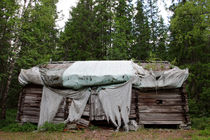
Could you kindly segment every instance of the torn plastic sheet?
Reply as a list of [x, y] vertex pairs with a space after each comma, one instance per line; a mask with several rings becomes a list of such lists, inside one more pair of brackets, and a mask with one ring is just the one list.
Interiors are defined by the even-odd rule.
[[132, 83], [133, 82], [129, 81], [128, 82], [121, 84], [110, 86], [104, 87], [98, 92], [99, 100], [100, 100], [104, 111], [108, 122], [110, 119], [117, 128], [118, 131], [121, 125], [121, 119], [123, 120], [125, 127], [128, 131], [128, 126], [130, 110], [131, 98], [132, 87]]
[[58, 89], [55, 89], [44, 86], [43, 88], [43, 92], [42, 97], [40, 109], [40, 115], [39, 120], [38, 127], [42, 126], [45, 122], [51, 122], [55, 116], [57, 112], [62, 99], [68, 97], [73, 99], [73, 100], [69, 109], [69, 115], [67, 119], [66, 118], [65, 123], [69, 122], [73, 122], [79, 120], [81, 117], [86, 105], [90, 95], [90, 91], [88, 88], [81, 90], [77, 91], [66, 89], [62, 90]]
[[25, 85], [31, 83], [41, 85], [43, 85], [42, 78], [41, 80], [41, 75], [39, 71], [39, 67], [35, 66], [36, 67], [32, 67], [31, 69], [24, 70], [26, 69], [21, 69], [21, 71], [18, 77], [18, 80], [20, 84]]
[[187, 78], [189, 74], [188, 69], [181, 70], [177, 67], [169, 70], [161, 71], [157, 71], [147, 70], [131, 61], [79, 61], [72, 64], [59, 64], [53, 65], [51, 64], [45, 68], [34, 67], [30, 69], [26, 70], [21, 70], [21, 73], [19, 75], [19, 82], [24, 85], [30, 83], [45, 85], [52, 87], [63, 87], [75, 89], [79, 89], [83, 87], [109, 85], [118, 83], [122, 83], [134, 78], [133, 82], [133, 86], [137, 88], [177, 88], [181, 87], [183, 83]]

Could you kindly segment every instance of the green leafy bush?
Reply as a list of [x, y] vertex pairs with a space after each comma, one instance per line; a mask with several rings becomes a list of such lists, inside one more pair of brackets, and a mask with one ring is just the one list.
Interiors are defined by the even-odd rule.
[[0, 129], [2, 129], [4, 127], [8, 126], [9, 124], [16, 123], [15, 121], [16, 117], [17, 110], [15, 109], [8, 109], [6, 113], [6, 119], [4, 120], [0, 120]]
[[192, 128], [202, 130], [206, 129], [210, 130], [210, 118], [202, 117], [204, 118], [193, 118], [191, 119], [192, 127]]
[[23, 125], [16, 123], [13, 123], [9, 124], [9, 125], [2, 128], [1, 130], [9, 132], [28, 132], [33, 131], [37, 129], [37, 126], [33, 124], [29, 123], [24, 123]]
[[61, 132], [64, 130], [65, 126], [65, 124], [64, 123], [56, 124], [51, 123], [47, 122], [46, 123], [38, 129], [40, 130], [38, 131], [45, 131], [52, 132], [56, 131]]

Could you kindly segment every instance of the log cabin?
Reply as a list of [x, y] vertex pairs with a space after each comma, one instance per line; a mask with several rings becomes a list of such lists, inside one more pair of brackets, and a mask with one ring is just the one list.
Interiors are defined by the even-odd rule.
[[[146, 125], [176, 125], [182, 128], [187, 128], [190, 124], [188, 103], [186, 90], [185, 87], [185, 83], [181, 87], [177, 88], [143, 88], [141, 89], [133, 87], [132, 90], [131, 102], [129, 120], [135, 120], [141, 128]], [[29, 122], [37, 124], [39, 120], [41, 99], [42, 97], [42, 90], [43, 86], [35, 84], [26, 84], [23, 88], [19, 96], [18, 106], [17, 121], [21, 123]], [[92, 89], [92, 92], [87, 103], [81, 119], [77, 122], [84, 126], [88, 126], [89, 122], [96, 121], [103, 121], [107, 119], [103, 111], [99, 111], [97, 106], [99, 101], [97, 94]], [[72, 100], [71, 98], [64, 98], [53, 120], [53, 123], [62, 123], [67, 117], [69, 113], [68, 109], [71, 104]], [[155, 65], [156, 71], [162, 71], [170, 69], [171, 65], [167, 62], [155, 62], [151, 63], [144, 63], [138, 64], [147, 69]], [[90, 87], [93, 89], [95, 87]], [[56, 62], [56, 64], [60, 64]]]

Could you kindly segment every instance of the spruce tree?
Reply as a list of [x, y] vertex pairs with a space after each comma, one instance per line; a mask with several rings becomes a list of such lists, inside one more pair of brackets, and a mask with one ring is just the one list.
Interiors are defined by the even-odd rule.
[[129, 53], [131, 49], [131, 45], [133, 40], [132, 35], [132, 19], [133, 9], [132, 11], [133, 6], [131, 3], [131, 2], [123, 0], [116, 0], [114, 4], [115, 4], [113, 25], [112, 42], [112, 46], [109, 51], [110, 60], [111, 59], [127, 59], [131, 58], [131, 55]]
[[137, 13], [134, 18], [134, 30], [135, 42], [132, 47], [131, 49], [132, 51], [132, 58], [139, 60], [146, 60], [148, 57], [151, 50], [150, 43], [150, 31], [149, 24], [147, 16], [144, 11], [144, 7], [143, 2], [142, 0], [138, 0], [136, 9]]
[[[97, 58], [93, 55], [95, 50], [94, 45], [94, 39], [97, 35], [98, 34], [94, 34], [96, 29], [94, 29], [93, 22], [94, 24], [93, 1], [91, 0], [80, 0], [75, 8], [72, 9], [72, 12], [70, 12], [71, 17], [67, 22], [65, 27], [64, 32], [61, 33], [59, 49], [60, 49], [60, 54], [64, 55], [64, 60], [88, 60], [95, 59]], [[61, 58], [58, 59], [62, 59], [62, 56]]]

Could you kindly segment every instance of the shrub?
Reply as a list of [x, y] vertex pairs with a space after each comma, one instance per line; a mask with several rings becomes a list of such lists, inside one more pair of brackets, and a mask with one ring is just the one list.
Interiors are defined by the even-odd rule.
[[38, 129], [40, 130], [38, 131], [47, 131], [52, 132], [56, 131], [61, 132], [64, 130], [65, 126], [65, 124], [64, 123], [56, 124], [51, 123], [47, 122], [46, 123]]
[[210, 130], [210, 118], [203, 117], [201, 118], [193, 118], [191, 119], [192, 127], [192, 128], [202, 130], [206, 129]]
[[[6, 119], [4, 120], [0, 120], [0, 129], [2, 129], [4, 127], [8, 126], [9, 124], [16, 123], [15, 121], [16, 117], [17, 110], [15, 109], [8, 109], [6, 113]], [[1, 109], [0, 111], [1, 113]]]
[[1, 130], [9, 132], [28, 132], [33, 131], [37, 129], [37, 126], [33, 124], [29, 123], [24, 123], [23, 125], [16, 123], [12, 123], [2, 128]]

